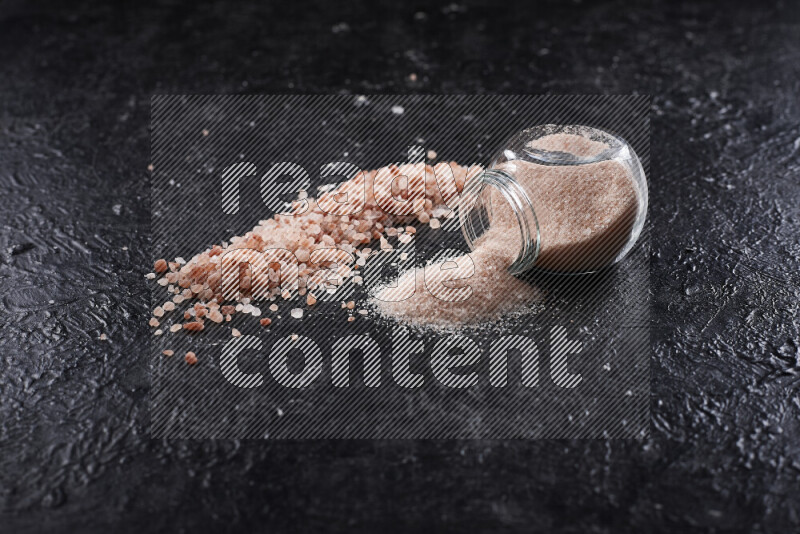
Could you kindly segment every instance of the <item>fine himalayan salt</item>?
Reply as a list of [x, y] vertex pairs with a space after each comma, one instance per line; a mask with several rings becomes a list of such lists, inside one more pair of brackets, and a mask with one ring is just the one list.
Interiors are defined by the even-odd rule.
[[[637, 214], [638, 202], [637, 187], [628, 169], [618, 161], [608, 160], [574, 166], [543, 165], [517, 160], [505, 164], [501, 167], [512, 172], [529, 193], [539, 225], [540, 237], [540, 252], [535, 264], [539, 268], [555, 271], [571, 272], [592, 271], [605, 267], [617, 256], [628, 239]], [[609, 147], [605, 144], [579, 135], [561, 133], [542, 137], [527, 146], [536, 148], [564, 152], [583, 158], [593, 158]], [[510, 210], [504, 202], [502, 209]]]
[[[516, 259], [521, 248], [521, 237], [518, 221], [512, 209], [495, 189], [488, 198], [492, 215], [490, 227], [476, 242], [472, 253], [422, 268], [408, 270], [395, 282], [377, 290], [370, 301], [381, 314], [404, 323], [420, 326], [445, 328], [486, 323], [508, 313], [521, 310], [541, 298], [541, 291], [509, 274], [508, 269]], [[610, 263], [626, 243], [637, 210], [637, 189], [632, 177], [623, 165], [612, 160], [580, 165], [541, 165], [517, 160], [505, 163], [500, 168], [512, 173], [529, 194], [539, 223], [540, 249], [535, 265], [544, 269], [575, 272], [598, 269]], [[568, 153], [581, 158], [593, 158], [609, 147], [579, 135], [556, 134], [541, 138], [530, 144], [529, 148]]]
[[508, 225], [493, 225], [476, 243], [474, 250], [470, 253], [427, 266], [411, 269], [402, 274], [396, 282], [378, 289], [371, 300], [371, 304], [383, 315], [405, 323], [423, 327], [428, 326], [446, 328], [489, 322], [540, 300], [541, 295], [538, 289], [516, 278], [508, 272], [508, 268], [516, 258], [521, 238], [518, 227]]

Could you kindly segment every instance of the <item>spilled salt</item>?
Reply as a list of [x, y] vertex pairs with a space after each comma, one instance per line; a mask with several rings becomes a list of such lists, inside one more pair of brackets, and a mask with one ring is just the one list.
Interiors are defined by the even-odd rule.
[[540, 293], [538, 289], [514, 277], [507, 270], [516, 257], [521, 238], [518, 228], [493, 226], [478, 240], [473, 252], [424, 267], [411, 269], [402, 274], [395, 283], [377, 289], [370, 303], [382, 314], [404, 323], [420, 326], [452, 327], [496, 320], [503, 315], [520, 309], [533, 302], [540, 300]]
[[[508, 269], [516, 259], [522, 246], [518, 220], [510, 207], [494, 189], [489, 198], [493, 216], [490, 228], [476, 241], [472, 253], [406, 271], [395, 281], [373, 292], [370, 303], [382, 315], [404, 323], [423, 327], [447, 329], [464, 325], [477, 325], [496, 320], [505, 314], [520, 311], [543, 298], [540, 290], [510, 274]], [[604, 161], [576, 166], [542, 165], [516, 160], [504, 164], [501, 168], [513, 173], [522, 186], [530, 191], [540, 230], [540, 251], [535, 266], [549, 270], [576, 271], [597, 269], [610, 263], [625, 244], [636, 215], [637, 190], [629, 171], [617, 161]], [[577, 135], [559, 133], [538, 139], [528, 148], [568, 153], [580, 157], [593, 157], [609, 147], [605, 144]], [[430, 226], [439, 222], [435, 219], [430, 219]]]

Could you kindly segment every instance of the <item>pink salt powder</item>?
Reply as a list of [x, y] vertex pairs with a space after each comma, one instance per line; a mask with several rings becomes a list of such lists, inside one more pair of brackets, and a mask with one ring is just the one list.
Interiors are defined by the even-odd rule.
[[[378, 289], [371, 300], [371, 304], [383, 315], [405, 323], [417, 326], [449, 329], [464, 325], [474, 325], [496, 320], [506, 314], [524, 309], [528, 305], [540, 300], [541, 294], [537, 288], [519, 280], [509, 273], [508, 268], [516, 258], [521, 238], [518, 228], [510, 225], [493, 225], [478, 241], [473, 251], [469, 254], [453, 258], [422, 268], [411, 269], [402, 274], [396, 282]], [[467, 291], [460, 294], [446, 289]], [[446, 273], [444, 282], [440, 273]], [[453, 269], [441, 269], [451, 265]]]
[[[612, 262], [626, 244], [636, 217], [638, 202], [637, 187], [628, 169], [618, 161], [608, 160], [571, 166], [540, 165], [520, 160], [505, 163], [502, 168], [513, 173], [526, 189], [534, 207], [540, 231], [540, 251], [535, 266], [548, 270], [568, 272], [581, 272], [598, 270]], [[535, 140], [535, 147], [553, 151], [567, 152], [582, 158], [591, 158], [609, 147], [605, 144], [574, 134], [554, 134]], [[505, 203], [502, 209], [511, 209]]]
[[593, 140], [582, 135], [559, 133], [541, 137], [531, 141], [525, 145], [529, 148], [553, 152], [563, 152], [583, 158], [594, 157], [610, 147], [605, 143]]
[[[532, 199], [540, 230], [540, 251], [535, 265], [545, 269], [576, 272], [598, 269], [612, 261], [625, 245], [635, 218], [637, 205], [637, 188], [629, 171], [619, 162], [606, 161], [575, 166], [539, 165], [522, 161], [511, 161], [500, 167], [514, 174]], [[426, 272], [438, 272], [442, 264], [408, 270], [394, 283], [376, 291], [371, 302], [381, 314], [399, 321], [420, 326], [445, 328], [486, 323], [508, 313], [521, 310], [542, 297], [538, 289], [514, 277], [507, 271], [521, 250], [521, 238], [517, 219], [510, 207], [496, 190], [492, 190], [489, 199], [492, 216], [490, 228], [480, 237], [469, 255], [453, 259], [460, 267], [451, 271], [450, 287], [471, 287], [471, 295], [465, 299], [446, 301], [426, 289]], [[556, 134], [541, 138], [529, 144], [529, 148], [569, 153], [582, 158], [591, 158], [609, 147], [579, 135]]]

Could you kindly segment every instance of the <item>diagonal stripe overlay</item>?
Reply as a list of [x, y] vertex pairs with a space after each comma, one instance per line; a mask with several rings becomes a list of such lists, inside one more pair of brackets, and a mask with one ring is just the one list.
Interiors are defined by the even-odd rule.
[[[628, 257], [615, 267], [591, 275], [567, 276], [532, 270], [519, 278], [539, 288], [546, 297], [524, 312], [495, 323], [453, 332], [422, 331], [358, 312], [371, 287], [414, 265], [423, 266], [443, 252], [467, 251], [455, 217], [450, 217], [438, 231], [418, 225], [414, 241], [404, 244], [390, 238], [394, 250], [376, 254], [365, 268], [363, 286], [348, 283], [308, 308], [303, 297], [254, 302], [273, 324], [263, 328], [256, 317], [241, 313], [196, 333], [170, 331], [192, 303], [179, 303], [159, 321], [162, 334], [152, 336], [151, 436], [159, 438], [365, 439], [546, 438], [639, 439], [649, 436], [650, 336], [649, 223]], [[632, 145], [650, 179], [650, 98], [643, 95], [239, 95], [155, 95], [151, 100], [152, 228], [153, 259], [186, 258], [241, 235], [285, 208], [301, 188], [316, 198], [318, 188], [391, 163], [417, 162], [434, 150], [437, 161], [486, 167], [508, 138], [523, 129], [540, 124], [583, 124], [614, 132]], [[151, 301], [153, 309], [173, 297], [153, 280]], [[254, 286], [268, 287], [268, 273], [251, 271]], [[197, 354], [198, 364], [190, 366], [182, 359], [187, 350]], [[342, 299], [359, 302], [355, 310], [341, 309]], [[294, 308], [304, 309], [302, 319], [291, 316]]]

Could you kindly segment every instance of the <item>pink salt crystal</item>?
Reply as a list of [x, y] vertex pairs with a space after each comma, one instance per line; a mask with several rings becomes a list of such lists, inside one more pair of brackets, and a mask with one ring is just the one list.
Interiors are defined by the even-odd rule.
[[241, 336], [241, 332], [238, 329], [234, 328], [233, 328], [231, 332], [233, 337], [239, 337]]
[[[345, 252], [352, 253], [362, 246], [382, 237], [381, 232], [387, 229], [393, 235], [414, 233], [413, 227], [404, 226], [414, 216], [397, 216], [385, 213], [376, 199], [389, 191], [395, 176], [403, 176], [396, 181], [407, 182], [410, 189], [415, 184], [423, 184], [423, 188], [431, 198], [420, 203], [419, 220], [427, 220], [434, 205], [442, 205], [455, 198], [463, 187], [466, 177], [478, 174], [454, 163], [450, 165], [456, 186], [440, 193], [432, 168], [422, 163], [387, 167], [385, 172], [370, 171], [363, 172], [332, 190], [322, 192], [317, 200], [301, 194], [303, 201], [292, 204], [293, 214], [280, 214], [261, 222], [248, 233], [233, 237], [196, 255], [188, 262], [178, 257], [174, 262], [160, 261], [158, 267], [171, 275], [158, 281], [162, 286], [173, 285], [171, 292], [177, 292], [172, 302], [179, 303], [188, 298], [208, 302], [214, 299], [222, 303], [220, 264], [225, 254], [235, 248], [249, 248], [260, 252], [270, 248], [282, 248], [295, 252], [302, 266], [302, 276], [310, 276], [331, 266], [332, 262], [327, 260], [311, 263], [312, 251], [321, 248], [337, 248]], [[334, 199], [350, 198], [357, 211], [353, 216], [339, 216], [320, 209]], [[250, 272], [240, 280], [240, 289], [248, 295], [256, 274]], [[268, 276], [268, 293], [281, 286], [280, 276]], [[285, 299], [291, 298], [290, 292], [278, 290], [273, 295], [281, 294]], [[351, 266], [342, 267], [340, 274], [349, 277]], [[364, 199], [358, 193], [363, 191], [368, 193]], [[408, 195], [408, 191], [397, 191], [401, 195]]]
[[183, 328], [188, 331], [194, 331], [192, 332], [202, 331], [204, 328], [204, 324], [200, 321], [193, 321], [195, 322], [191, 322], [183, 324]]
[[153, 314], [156, 317], [161, 317], [164, 315], [164, 311], [162, 307], [160, 306], [158, 306], [154, 309]]

